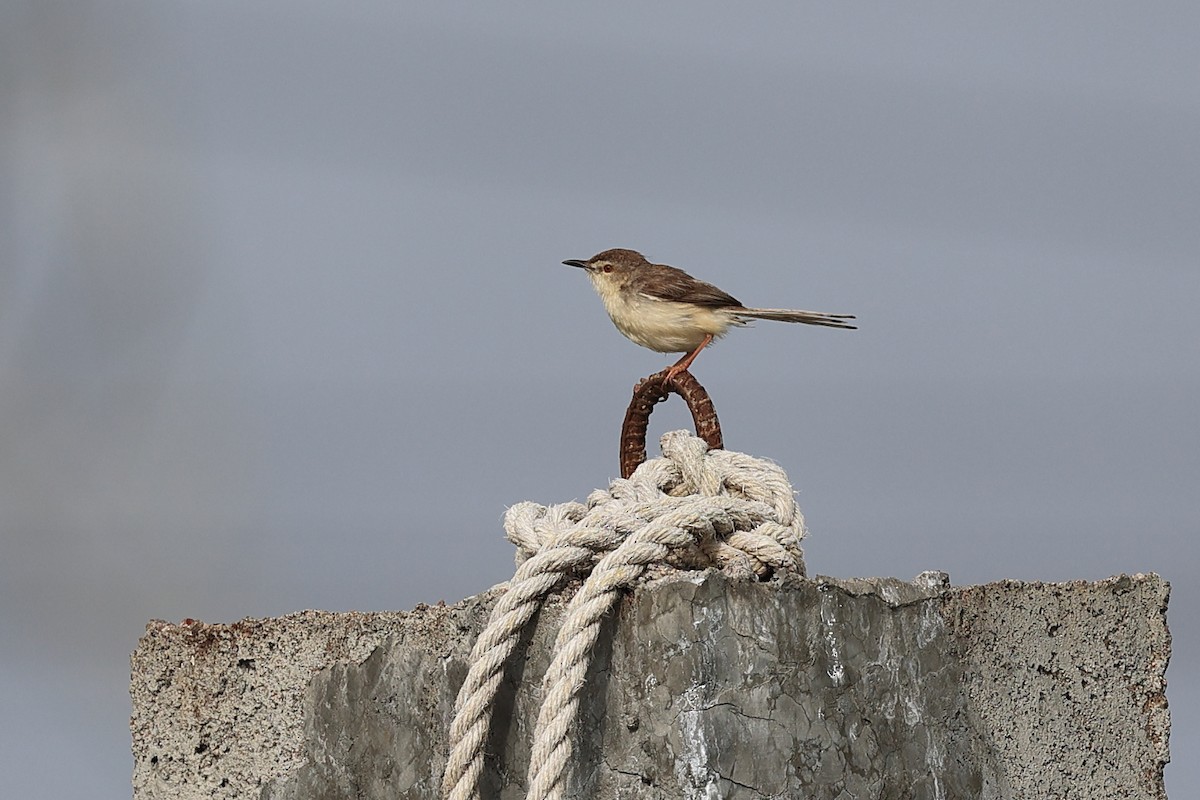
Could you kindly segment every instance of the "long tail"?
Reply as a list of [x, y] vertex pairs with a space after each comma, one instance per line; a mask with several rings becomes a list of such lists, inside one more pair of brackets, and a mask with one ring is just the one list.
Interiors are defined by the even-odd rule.
[[750, 318], [816, 325], [847, 329], [857, 329], [857, 326], [844, 321], [856, 319], [854, 315], [830, 314], [800, 310], [744, 308], [733, 310], [739, 317]]

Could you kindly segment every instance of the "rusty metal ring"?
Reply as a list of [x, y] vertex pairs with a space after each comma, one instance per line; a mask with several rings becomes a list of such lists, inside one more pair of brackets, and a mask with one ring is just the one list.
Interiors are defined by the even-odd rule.
[[712, 402], [707, 392], [686, 369], [667, 381], [667, 369], [639, 381], [635, 388], [622, 425], [620, 447], [620, 469], [623, 478], [629, 478], [637, 467], [646, 460], [646, 437], [650, 415], [655, 405], [667, 399], [670, 393], [676, 393], [684, 399], [692, 415], [697, 435], [706, 441], [711, 449], [723, 449], [723, 440], [720, 425]]

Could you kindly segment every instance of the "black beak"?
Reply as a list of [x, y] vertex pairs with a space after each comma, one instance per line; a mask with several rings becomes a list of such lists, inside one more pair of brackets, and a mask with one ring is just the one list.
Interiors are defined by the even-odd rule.
[[591, 268], [589, 263], [583, 260], [572, 259], [561, 262], [565, 265], [586, 269], [590, 269]]

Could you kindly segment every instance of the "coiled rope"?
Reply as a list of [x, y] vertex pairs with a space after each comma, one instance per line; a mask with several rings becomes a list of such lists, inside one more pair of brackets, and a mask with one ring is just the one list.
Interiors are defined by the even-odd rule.
[[801, 541], [806, 531], [789, 480], [779, 465], [740, 453], [710, 449], [704, 441], [682, 430], [661, 437], [663, 457], [644, 462], [629, 479], [615, 479], [607, 490], [595, 490], [584, 504], [574, 502], [549, 506], [520, 502], [505, 512], [506, 537], [518, 547], [518, 567], [474, 647], [468, 677], [459, 691], [449, 737], [450, 751], [442, 786], [446, 800], [477, 800], [493, 703], [507, 662], [524, 628], [546, 596], [572, 578], [587, 577], [568, 605], [555, 643], [554, 658], [543, 680], [544, 698], [535, 730], [527, 783], [529, 800], [561, 800], [572, 753], [571, 726], [577, 713], [578, 698], [603, 619], [624, 592], [649, 576], [660, 575], [672, 569], [687, 570], [718, 567], [735, 576], [765, 578], [777, 572], [805, 575]]

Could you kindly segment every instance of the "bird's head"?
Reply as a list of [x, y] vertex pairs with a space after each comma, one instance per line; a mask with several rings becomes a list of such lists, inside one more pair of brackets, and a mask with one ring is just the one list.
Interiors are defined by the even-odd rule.
[[608, 285], [619, 285], [625, 283], [636, 271], [649, 263], [643, 255], [634, 250], [622, 248], [613, 248], [599, 253], [587, 260], [572, 259], [561, 262], [565, 265], [581, 268], [587, 271], [594, 284], [598, 287]]

